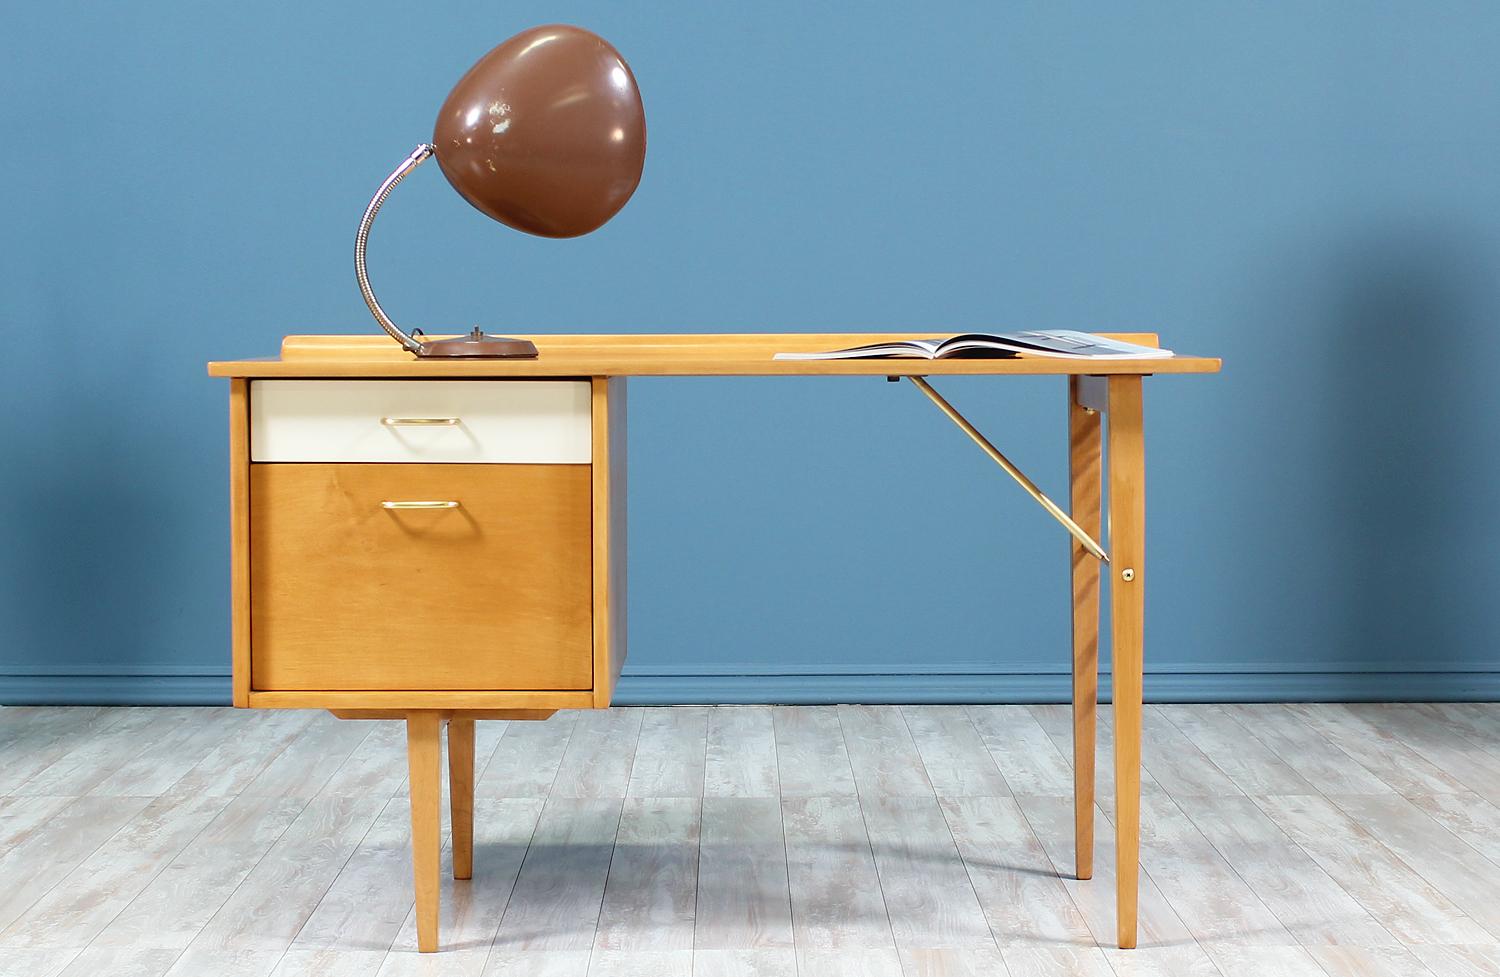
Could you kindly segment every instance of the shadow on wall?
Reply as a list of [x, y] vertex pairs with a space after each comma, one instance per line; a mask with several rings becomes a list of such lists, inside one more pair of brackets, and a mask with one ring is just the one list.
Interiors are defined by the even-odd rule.
[[1476, 667], [1471, 646], [1477, 629], [1488, 628], [1494, 642], [1493, 609], [1500, 601], [1491, 549], [1500, 535], [1494, 500], [1497, 487], [1496, 430], [1500, 420], [1500, 397], [1491, 363], [1500, 346], [1487, 299], [1500, 268], [1483, 267], [1482, 256], [1495, 253], [1491, 244], [1449, 229], [1387, 226], [1361, 229], [1350, 246], [1335, 250], [1316, 292], [1328, 297], [1326, 348], [1320, 352], [1327, 369], [1312, 400], [1327, 420], [1320, 457], [1312, 459], [1326, 481], [1325, 526], [1305, 546], [1330, 548], [1329, 554], [1304, 554], [1328, 570], [1326, 617], [1341, 625], [1342, 647], [1329, 648], [1353, 670], [1443, 671]]

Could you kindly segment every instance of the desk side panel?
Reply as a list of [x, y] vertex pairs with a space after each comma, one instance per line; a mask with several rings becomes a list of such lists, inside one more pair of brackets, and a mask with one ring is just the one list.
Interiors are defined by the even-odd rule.
[[598, 708], [608, 707], [626, 657], [626, 525], [626, 379], [597, 377], [593, 378], [594, 653], [594, 705]]
[[234, 707], [249, 707], [250, 675], [250, 626], [249, 477], [248, 380], [237, 378], [230, 381], [230, 429], [229, 448], [231, 539], [232, 699]]

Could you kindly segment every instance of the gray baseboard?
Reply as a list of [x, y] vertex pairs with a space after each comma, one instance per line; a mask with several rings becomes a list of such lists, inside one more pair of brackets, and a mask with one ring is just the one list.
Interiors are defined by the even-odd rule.
[[[1069, 701], [1070, 685], [1067, 673], [969, 674], [664, 674], [632, 673], [628, 668], [616, 691], [615, 704], [625, 705], [778, 703], [782, 704], [869, 703], [1040, 703]], [[1148, 702], [1350, 701], [1500, 701], [1500, 671], [1382, 672], [1197, 672], [1149, 672], [1144, 683]], [[178, 671], [172, 674], [82, 675], [0, 675], [0, 705], [225, 705], [231, 701], [227, 674], [190, 674]], [[1108, 700], [1109, 678], [1101, 675], [1101, 698]]]

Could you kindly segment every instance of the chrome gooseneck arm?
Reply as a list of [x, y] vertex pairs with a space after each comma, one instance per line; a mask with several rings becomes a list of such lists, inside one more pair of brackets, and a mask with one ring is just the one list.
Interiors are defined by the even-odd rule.
[[489, 335], [476, 326], [469, 334], [447, 339], [419, 339], [399, 327], [387, 316], [377, 300], [369, 281], [366, 264], [366, 247], [371, 226], [382, 205], [397, 185], [419, 165], [435, 154], [436, 148], [432, 144], [422, 143], [385, 179], [368, 205], [360, 222], [355, 243], [355, 259], [356, 275], [361, 293], [370, 311], [381, 327], [407, 351], [421, 358], [465, 358], [528, 359], [538, 357], [537, 347], [530, 340]]
[[371, 226], [382, 205], [397, 185], [418, 166], [434, 154], [435, 146], [423, 142], [387, 177], [369, 203], [360, 222], [355, 243], [355, 262], [357, 279], [363, 298], [374, 317], [388, 334], [410, 352], [422, 355], [423, 344], [395, 324], [386, 314], [380, 305], [369, 282], [366, 264], [366, 246]]

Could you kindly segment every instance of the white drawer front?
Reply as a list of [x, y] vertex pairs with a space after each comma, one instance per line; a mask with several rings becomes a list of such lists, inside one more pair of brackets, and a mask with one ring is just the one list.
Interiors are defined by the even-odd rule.
[[586, 464], [591, 461], [590, 385], [588, 381], [549, 380], [257, 380], [250, 385], [250, 460], [257, 462], [485, 463]]

